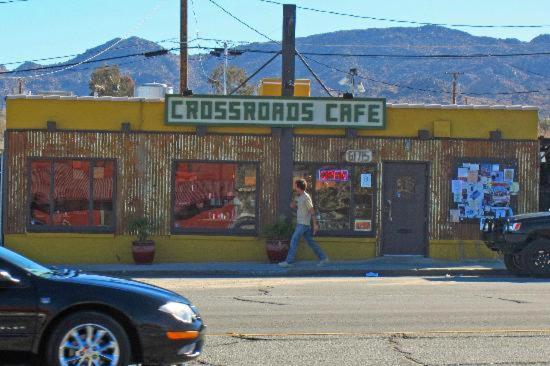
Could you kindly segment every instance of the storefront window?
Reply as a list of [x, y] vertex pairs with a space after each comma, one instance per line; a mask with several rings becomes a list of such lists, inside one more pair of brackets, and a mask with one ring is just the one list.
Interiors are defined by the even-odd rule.
[[173, 228], [174, 232], [219, 232], [254, 233], [257, 227], [256, 210], [258, 169], [256, 164], [244, 163], [200, 163], [178, 162], [175, 169], [174, 183]]
[[374, 166], [366, 165], [331, 165], [309, 164], [296, 164], [294, 170], [294, 180], [302, 178], [308, 182], [308, 192], [313, 198], [321, 234], [329, 235], [334, 234], [365, 235], [374, 235], [375, 172]]
[[114, 162], [105, 160], [90, 160], [50, 159], [48, 160], [33, 160], [30, 164], [31, 183], [30, 224], [31, 230], [47, 230], [96, 229], [113, 229], [114, 225], [113, 211], [114, 171]]

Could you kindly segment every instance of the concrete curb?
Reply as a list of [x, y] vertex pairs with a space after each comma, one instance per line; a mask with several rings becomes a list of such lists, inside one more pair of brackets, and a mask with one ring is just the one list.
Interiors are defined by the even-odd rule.
[[270, 270], [229, 270], [225, 269], [215, 270], [184, 270], [180, 271], [168, 270], [134, 271], [130, 270], [126, 271], [113, 270], [93, 271], [95, 273], [113, 276], [140, 278], [187, 278], [210, 277], [340, 277], [365, 277], [368, 272], [375, 272], [381, 277], [433, 277], [450, 276], [454, 277], [463, 276], [481, 276], [485, 277], [510, 276], [510, 273], [506, 269], [483, 268], [441, 268], [395, 269], [373, 270], [365, 269], [330, 269], [290, 268], [292, 269]]

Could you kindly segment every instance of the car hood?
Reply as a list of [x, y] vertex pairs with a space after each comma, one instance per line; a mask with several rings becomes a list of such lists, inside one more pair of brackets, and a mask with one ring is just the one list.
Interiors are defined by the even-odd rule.
[[168, 301], [175, 301], [190, 304], [190, 301], [184, 297], [174, 292], [152, 285], [137, 281], [107, 276], [83, 273], [79, 272], [71, 276], [65, 276], [56, 278], [56, 280], [70, 283], [103, 287], [156, 298]]
[[521, 221], [533, 219], [548, 218], [550, 218], [550, 212], [539, 212], [531, 213], [516, 215], [511, 218], [511, 221]]

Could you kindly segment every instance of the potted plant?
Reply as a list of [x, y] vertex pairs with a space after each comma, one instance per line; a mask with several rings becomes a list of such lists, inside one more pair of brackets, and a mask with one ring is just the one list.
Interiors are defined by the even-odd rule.
[[293, 231], [293, 226], [287, 222], [285, 218], [281, 216], [273, 224], [265, 226], [262, 231], [262, 237], [264, 237], [266, 242], [266, 250], [269, 260], [273, 263], [280, 262], [285, 260], [289, 251], [290, 241]]
[[153, 262], [155, 254], [155, 242], [149, 238], [154, 230], [154, 225], [152, 221], [146, 217], [140, 216], [132, 219], [129, 223], [129, 230], [136, 235], [137, 239], [132, 242], [132, 254], [136, 264], [150, 264]]

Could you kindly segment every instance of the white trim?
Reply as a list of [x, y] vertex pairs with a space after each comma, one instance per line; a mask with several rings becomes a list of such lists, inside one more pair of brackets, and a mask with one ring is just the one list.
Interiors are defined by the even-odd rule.
[[[387, 108], [402, 109], [430, 109], [453, 110], [511, 110], [534, 111], [538, 111], [540, 107], [534, 106], [512, 105], [513, 106], [503, 105], [467, 105], [435, 104], [401, 103], [386, 103]], [[165, 99], [151, 99], [136, 97], [114, 97], [106, 96], [102, 97], [86, 96], [68, 96], [48, 95], [44, 96], [40, 95], [8, 95], [6, 98], [10, 100], [24, 99], [35, 100], [68, 100], [91, 101], [104, 102], [102, 101], [115, 102], [136, 102], [159, 103], [163, 103]]]

